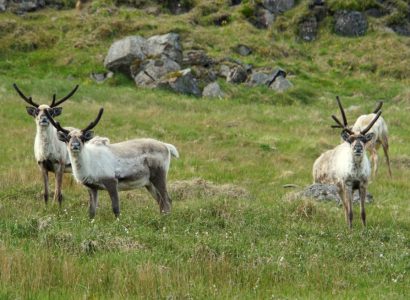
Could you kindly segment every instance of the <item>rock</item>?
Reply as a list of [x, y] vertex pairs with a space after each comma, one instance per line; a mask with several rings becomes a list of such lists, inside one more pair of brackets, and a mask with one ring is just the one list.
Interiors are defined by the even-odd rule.
[[228, 78], [230, 71], [230, 67], [226, 65], [222, 64], [221, 66], [220, 64], [220, 67], [218, 75], [225, 78]]
[[235, 52], [237, 52], [239, 54], [243, 56], [247, 56], [251, 54], [252, 53], [252, 49], [245, 45], [241, 44], [240, 43], [237, 47], [236, 45]]
[[134, 64], [139, 65], [146, 57], [143, 51], [146, 43], [145, 39], [139, 36], [130, 36], [117, 41], [112, 44], [104, 61], [104, 66], [108, 69], [114, 72], [119, 71], [127, 75], [131, 75], [130, 66]]
[[272, 13], [276, 15], [281, 14], [294, 7], [295, 3], [295, 1], [293, 0], [262, 0], [262, 3], [263, 7], [264, 7]]
[[367, 30], [368, 25], [367, 20], [364, 14], [360, 12], [356, 11], [348, 11], [342, 10], [344, 11], [338, 11], [335, 15], [335, 20], [334, 29], [336, 33], [343, 36], [347, 36], [352, 37], [365, 35]]
[[177, 72], [170, 73], [163, 79], [161, 81], [158, 85], [158, 87], [172, 90], [175, 92], [184, 94], [197, 96], [199, 97], [201, 96], [201, 92], [198, 86], [197, 81], [192, 74], [191, 69], [185, 69]]
[[114, 73], [110, 71], [110, 72], [101, 73], [97, 73], [93, 72], [90, 74], [90, 78], [96, 82], [98, 83], [102, 83], [106, 80], [113, 77]]
[[204, 96], [202, 97], [213, 98], [222, 98], [224, 97], [224, 93], [222, 92], [220, 87], [218, 83], [216, 82], [212, 82], [205, 87], [202, 94]]
[[286, 73], [283, 69], [279, 68], [275, 68], [275, 69], [268, 73], [261, 71], [253, 72], [250, 77], [248, 81], [248, 85], [251, 86], [258, 86], [263, 85], [270, 86], [275, 81], [277, 77], [282, 76], [280, 77], [286, 78], [287, 74]]
[[[340, 205], [343, 203], [339, 195], [337, 187], [335, 185], [315, 183], [305, 188], [301, 191], [291, 194], [289, 198], [293, 200], [307, 198], [313, 199], [319, 201], [330, 201], [335, 202]], [[359, 192], [355, 191], [353, 198], [353, 202], [360, 202]], [[369, 193], [367, 193], [366, 202], [369, 203], [373, 201], [373, 196]]]
[[247, 71], [241, 66], [237, 66], [230, 70], [230, 71], [227, 77], [227, 82], [238, 84], [239, 83], [245, 82], [247, 78]]
[[249, 86], [257, 86], [264, 85], [269, 86], [269, 84], [272, 80], [273, 82], [273, 78], [270, 74], [266, 74], [261, 72], [253, 72], [249, 78], [248, 83]]
[[212, 59], [202, 50], [190, 50], [183, 53], [183, 57], [182, 64], [184, 66], [192, 66], [196, 65], [205, 67], [209, 67], [210, 66], [214, 63]]
[[408, 23], [400, 24], [391, 25], [390, 28], [396, 33], [403, 36], [410, 36], [410, 23], [406, 22]]
[[148, 57], [152, 58], [157, 57], [164, 55], [173, 60], [179, 64], [183, 63], [182, 62], [182, 47], [180, 43], [180, 38], [179, 34], [175, 33], [170, 33], [163, 35], [159, 35], [153, 36], [147, 39], [146, 44], [144, 48], [144, 54]]
[[6, 10], [7, 6], [7, 0], [0, 0], [0, 12], [4, 12]]
[[181, 69], [179, 64], [169, 58], [164, 56], [164, 57], [155, 60], [151, 59], [144, 61], [137, 73], [134, 77], [134, 80], [137, 86], [150, 87], [157, 87], [161, 80], [168, 74], [173, 72], [177, 72]]
[[253, 24], [256, 28], [261, 29], [265, 29], [269, 27], [274, 23], [275, 17], [269, 10], [259, 7], [258, 6], [255, 10], [254, 14], [250, 19], [251, 24]]
[[298, 26], [299, 32], [299, 37], [305, 41], [312, 41], [316, 39], [317, 32], [318, 28], [318, 24], [315, 16], [311, 16], [299, 23], [299, 28]]
[[201, 83], [208, 84], [211, 82], [215, 81], [217, 78], [217, 73], [211, 68], [207, 68], [200, 66], [195, 66], [195, 65], [191, 67], [191, 70], [193, 74]]
[[282, 76], [278, 76], [270, 86], [270, 88], [275, 90], [278, 92], [283, 92], [287, 90], [292, 87], [293, 87], [293, 84], [288, 80]]

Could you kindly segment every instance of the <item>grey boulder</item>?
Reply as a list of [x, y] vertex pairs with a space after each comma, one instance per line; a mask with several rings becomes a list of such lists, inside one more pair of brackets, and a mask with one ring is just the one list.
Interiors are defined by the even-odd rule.
[[270, 86], [270, 88], [276, 91], [281, 93], [284, 92], [292, 87], [293, 87], [293, 85], [289, 80], [282, 76], [277, 76], [274, 81]]
[[166, 76], [161, 81], [158, 85], [158, 87], [171, 90], [177, 93], [179, 93], [201, 97], [201, 91], [198, 86], [197, 81], [194, 77], [190, 69], [186, 69], [172, 73], [171, 73]]
[[338, 11], [335, 15], [334, 31], [338, 34], [342, 36], [354, 37], [359, 36], [363, 36], [367, 33], [368, 23], [366, 17], [363, 13], [356, 11], [348, 11], [344, 10], [342, 11]]
[[130, 67], [136, 64], [140, 64], [146, 57], [143, 51], [146, 41], [143, 37], [139, 36], [130, 36], [123, 39], [117, 41], [112, 44], [104, 61], [104, 66], [111, 71], [115, 72], [117, 71], [122, 72], [128, 75], [131, 75]]
[[202, 94], [204, 96], [202, 97], [213, 98], [223, 98], [224, 96], [224, 94], [221, 89], [218, 83], [216, 82], [212, 82], [205, 87]]
[[182, 53], [182, 47], [180, 42], [180, 38], [179, 34], [173, 33], [168, 33], [168, 34], [152, 36], [146, 40], [146, 44], [144, 49], [144, 53], [149, 57], [167, 56], [169, 58], [180, 64], [182, 63], [183, 54]]
[[172, 72], [176, 72], [180, 70], [179, 64], [172, 60], [167, 57], [162, 57], [158, 59], [151, 59], [144, 61], [143, 65], [140, 67], [139, 72], [135, 75], [134, 80], [137, 86], [148, 87], [157, 87], [159, 83], [163, 78], [165, 76]]

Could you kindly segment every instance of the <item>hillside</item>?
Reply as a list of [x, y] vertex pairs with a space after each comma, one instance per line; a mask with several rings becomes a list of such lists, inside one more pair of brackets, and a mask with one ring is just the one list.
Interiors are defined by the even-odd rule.
[[[410, 100], [410, 39], [406, 35], [409, 19], [409, 1], [326, 1], [325, 14], [317, 15], [311, 4], [324, 1], [294, 1], [290, 9], [272, 14], [271, 23], [265, 27], [256, 22], [265, 1], [221, 1], [217, 0], [175, 1], [85, 1], [81, 10], [76, 10], [74, 1], [44, 1], [47, 5], [31, 12], [22, 11], [16, 1], [0, 1], [9, 5], [0, 14], [0, 124], [2, 128], [0, 155], [0, 298], [61, 299], [149, 298], [164, 299], [370, 298], [405, 299], [409, 293], [410, 239], [409, 198], [410, 154], [408, 117]], [[101, 191], [95, 222], [88, 219], [88, 192], [68, 174], [64, 175], [62, 208], [55, 203], [43, 204], [41, 176], [33, 155], [35, 123], [11, 85], [15, 82], [38, 102], [50, 103], [54, 92], [61, 98], [79, 83], [80, 89], [64, 106], [59, 121], [64, 126], [84, 127], [95, 118], [100, 107], [105, 107], [104, 115], [95, 130], [96, 134], [109, 137], [112, 143], [137, 137], [151, 137], [176, 145], [181, 157], [171, 161], [168, 181], [174, 209], [170, 215], [160, 216], [157, 204], [144, 189], [120, 193], [121, 218], [115, 222], [107, 192]], [[257, 70], [284, 69], [293, 87], [280, 93], [268, 87], [229, 83], [224, 76], [215, 77], [225, 96], [214, 99], [196, 97], [163, 90], [137, 87], [132, 78], [120, 72], [101, 83], [94, 82], [91, 73], [105, 73], [104, 60], [112, 43], [127, 36], [138, 35], [146, 39], [172, 32], [178, 34], [183, 51], [202, 50], [212, 61], [220, 62], [227, 58]], [[318, 155], [340, 143], [339, 131], [331, 128], [331, 114], [338, 114], [335, 98], [338, 94], [342, 100], [351, 124], [360, 115], [372, 111], [378, 100], [384, 100], [383, 115], [388, 125], [393, 178], [389, 178], [383, 154], [379, 151], [379, 174], [368, 187], [375, 200], [367, 205], [368, 225], [362, 228], [358, 205], [354, 206], [353, 231], [348, 231], [341, 207], [332, 202], [318, 202], [312, 199], [292, 200], [289, 194], [300, 189], [283, 189], [284, 184], [306, 186], [312, 183], [312, 165]], [[361, 12], [366, 21], [366, 29], [353, 37], [343, 36], [335, 30], [335, 20], [342, 10]], [[307, 41], [301, 31], [305, 20], [317, 25], [314, 38]], [[249, 55], [241, 55], [236, 50], [239, 44], [252, 49]], [[54, 175], [50, 175], [50, 183], [54, 188]]]

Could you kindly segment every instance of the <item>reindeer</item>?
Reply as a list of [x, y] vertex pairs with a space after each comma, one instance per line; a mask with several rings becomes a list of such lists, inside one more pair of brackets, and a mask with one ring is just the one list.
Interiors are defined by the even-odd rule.
[[368, 133], [380, 116], [383, 111], [378, 111], [367, 127], [360, 131], [354, 131], [349, 128], [345, 114], [341, 102], [338, 96], [337, 101], [343, 120], [342, 124], [337, 117], [332, 115], [335, 122], [342, 128], [341, 136], [344, 142], [331, 150], [325, 152], [314, 162], [313, 169], [314, 183], [334, 184], [337, 188], [344, 205], [346, 221], [349, 227], [352, 228], [353, 213], [352, 206], [353, 191], [358, 189], [360, 197], [361, 220], [364, 226], [366, 225], [365, 201], [368, 183], [371, 171], [370, 163], [364, 150], [367, 143], [373, 139], [375, 133]]
[[58, 140], [57, 135], [57, 131], [53, 126], [49, 126], [49, 121], [45, 114], [47, 111], [51, 116], [55, 117], [61, 114], [63, 108], [58, 106], [71, 97], [78, 90], [78, 85], [76, 85], [72, 91], [64, 97], [57, 101], [56, 98], [56, 94], [53, 95], [53, 99], [50, 105], [44, 104], [40, 105], [34, 102], [31, 96], [27, 97], [18, 87], [14, 82], [13, 86], [22, 99], [29, 104], [26, 108], [28, 114], [35, 118], [36, 128], [36, 134], [34, 144], [34, 152], [36, 160], [41, 170], [44, 184], [44, 200], [47, 205], [49, 197], [49, 181], [48, 172], [52, 172], [55, 173], [55, 186], [54, 201], [58, 200], [60, 207], [62, 202], [62, 196], [61, 192], [63, 173], [71, 173], [71, 169], [69, 156], [66, 147], [64, 143]]
[[[372, 140], [367, 146], [367, 150], [369, 151], [373, 167], [373, 179], [376, 175], [378, 170], [378, 149], [382, 146], [385, 156], [389, 174], [391, 179], [392, 175], [388, 150], [389, 150], [388, 133], [388, 129], [385, 121], [383, 117], [379, 117], [379, 118], [373, 126], [369, 131], [369, 133], [374, 133], [374, 136]], [[357, 132], [362, 130], [368, 126], [368, 125], [382, 107], [383, 103], [381, 100], [378, 105], [374, 111], [370, 114], [366, 115], [361, 115], [356, 121], [351, 129], [352, 131]]]
[[177, 149], [172, 145], [152, 139], [135, 139], [113, 144], [105, 143], [89, 143], [94, 134], [92, 130], [98, 123], [103, 113], [103, 108], [101, 108], [95, 120], [82, 130], [69, 130], [62, 127], [58, 122], [54, 121], [51, 114], [46, 110], [46, 114], [49, 120], [57, 130], [59, 139], [66, 143], [72, 165], [73, 173], [76, 181], [87, 187], [90, 195], [89, 215], [92, 220], [95, 216], [98, 199], [98, 190], [107, 190], [110, 196], [114, 215], [118, 218], [120, 214], [119, 199], [118, 191], [135, 189], [141, 187], [145, 187], [157, 201], [161, 213], [169, 213], [171, 209], [171, 200], [167, 191], [166, 182], [171, 156], [179, 157]]

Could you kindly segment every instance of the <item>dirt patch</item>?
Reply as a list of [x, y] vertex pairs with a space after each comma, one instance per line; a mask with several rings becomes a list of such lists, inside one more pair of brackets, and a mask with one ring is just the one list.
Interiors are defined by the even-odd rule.
[[170, 183], [169, 187], [169, 191], [172, 199], [185, 201], [186, 200], [198, 198], [219, 198], [242, 199], [250, 199], [251, 196], [248, 190], [242, 187], [236, 185], [230, 184], [225, 184], [219, 185], [201, 178], [193, 178], [195, 179], [177, 181]]

